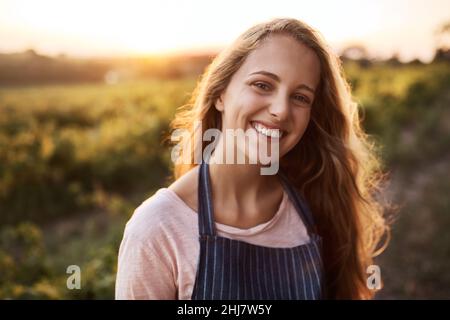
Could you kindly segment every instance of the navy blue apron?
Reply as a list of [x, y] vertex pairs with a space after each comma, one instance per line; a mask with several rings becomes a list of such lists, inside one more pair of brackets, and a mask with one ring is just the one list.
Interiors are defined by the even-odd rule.
[[195, 282], [192, 295], [192, 300], [202, 300], [215, 299], [219, 300], [242, 299], [254, 300], [275, 299], [320, 299], [322, 295], [322, 284], [323, 266], [321, 254], [321, 237], [313, 232], [314, 220], [304, 201], [281, 172], [279, 174], [284, 187], [307, 229], [310, 239], [310, 243], [288, 248], [277, 248], [261, 246], [216, 235], [208, 163], [202, 162], [199, 172], [198, 197], [198, 213], [200, 252]]

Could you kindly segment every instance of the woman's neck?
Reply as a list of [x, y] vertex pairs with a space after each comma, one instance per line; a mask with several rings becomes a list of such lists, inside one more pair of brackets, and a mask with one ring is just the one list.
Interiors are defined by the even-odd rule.
[[269, 220], [275, 214], [283, 196], [283, 189], [277, 175], [261, 175], [261, 166], [254, 164], [219, 164], [215, 163], [213, 154], [209, 168], [214, 205], [216, 217], [216, 221], [231, 225], [252, 226]]

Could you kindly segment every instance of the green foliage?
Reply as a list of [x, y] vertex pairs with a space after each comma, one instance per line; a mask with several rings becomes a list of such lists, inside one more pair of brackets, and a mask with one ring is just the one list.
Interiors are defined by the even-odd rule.
[[0, 297], [5, 298], [57, 298], [58, 294], [51, 287], [46, 286], [44, 282], [37, 282], [41, 279], [50, 278], [53, 276], [46, 254], [41, 230], [35, 225], [28, 223], [22, 223], [15, 227], [5, 227], [1, 229], [0, 236], [0, 268], [2, 271], [0, 274]]
[[0, 89], [0, 212], [0, 223], [12, 224], [22, 221], [42, 222], [95, 206], [95, 192], [102, 189], [110, 192], [131, 193], [135, 190], [159, 182], [167, 173], [168, 164], [160, 146], [163, 131], [167, 131], [168, 124], [177, 107], [185, 103], [188, 97], [187, 93], [192, 90], [194, 82], [188, 79], [176, 81], [152, 81], [115, 86], [101, 85], [79, 85], [71, 87], [55, 86], [7, 89]]
[[413, 166], [419, 162], [426, 162], [432, 157], [437, 157], [447, 151], [450, 139], [450, 130], [448, 124], [450, 120], [450, 113], [448, 107], [450, 100], [450, 63], [435, 63], [428, 65], [403, 65], [392, 67], [385, 65], [375, 65], [371, 68], [363, 68], [350, 64], [346, 69], [348, 77], [353, 87], [353, 92], [362, 108], [363, 123], [369, 134], [374, 135], [383, 147], [383, 153], [386, 163], [390, 165], [397, 164]]
[[[97, 84], [62, 86], [37, 86], [0, 89], [0, 298], [27, 299], [113, 299], [118, 249], [125, 224], [134, 208], [162, 184], [169, 171], [169, 151], [160, 143], [176, 108], [186, 103], [195, 84], [195, 77], [166, 81], [156, 80], [110, 85]], [[364, 128], [381, 144], [385, 165], [389, 168], [398, 167], [405, 176], [413, 175], [417, 167], [424, 167], [450, 153], [450, 65], [443, 63], [392, 66], [380, 63], [365, 67], [349, 62], [344, 66], [356, 99], [360, 103]], [[433, 234], [446, 235], [443, 226], [448, 226], [448, 184], [431, 184], [427, 190], [420, 193], [420, 199], [405, 208], [393, 235], [394, 240], [383, 263], [400, 273], [396, 268], [412, 261], [402, 284], [394, 282], [396, 275], [388, 274], [387, 280], [392, 282], [392, 294], [402, 297], [428, 295], [434, 288], [440, 288], [438, 273], [445, 273], [444, 266], [448, 265], [448, 251], [438, 249], [450, 246], [449, 237], [434, 237]], [[412, 230], [420, 229], [415, 220], [427, 225], [424, 215], [431, 211], [434, 229], [419, 246], [414, 246], [416, 239], [408, 237]], [[82, 274], [81, 290], [68, 290], [66, 268], [73, 264], [80, 266]], [[436, 268], [418, 263], [429, 242], [434, 243], [425, 258], [436, 263]], [[427, 291], [411, 290], [405, 287], [415, 275], [414, 286], [427, 285]], [[404, 250], [414, 251], [417, 255], [407, 255]]]

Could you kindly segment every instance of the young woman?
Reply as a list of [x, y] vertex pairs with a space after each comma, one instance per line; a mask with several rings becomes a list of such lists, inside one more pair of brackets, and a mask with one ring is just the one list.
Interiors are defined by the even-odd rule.
[[[190, 133], [182, 139], [191, 142], [197, 133], [215, 128], [223, 131], [233, 129], [256, 133], [257, 142], [277, 143], [280, 170], [274, 175], [261, 175], [262, 163], [221, 163], [217, 155], [229, 151], [230, 141], [220, 136], [210, 159], [195, 163], [195, 147], [189, 152], [184, 143], [180, 150], [188, 153], [188, 163], [177, 162], [175, 166], [175, 182], [167, 188], [162, 188], [138, 207], [126, 227], [120, 249], [116, 289], [116, 299], [351, 299], [371, 298], [374, 293], [366, 285], [366, 270], [387, 227], [382, 215], [382, 208], [373, 197], [381, 179], [377, 158], [359, 124], [357, 105], [353, 102], [338, 59], [315, 30], [296, 19], [276, 19], [250, 28], [225, 50], [218, 55], [207, 69], [196, 89], [188, 108], [179, 112], [173, 122], [173, 129], [185, 129]], [[250, 151], [260, 145], [250, 143], [249, 148], [237, 150], [248, 159]], [[195, 146], [205, 152], [209, 142], [204, 141]]]

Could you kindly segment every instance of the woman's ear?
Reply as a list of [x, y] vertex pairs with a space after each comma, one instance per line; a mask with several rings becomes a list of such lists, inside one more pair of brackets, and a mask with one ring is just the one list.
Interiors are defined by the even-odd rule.
[[223, 95], [220, 95], [218, 99], [216, 100], [215, 105], [216, 109], [220, 112], [223, 112], [224, 108], [223, 97]]

